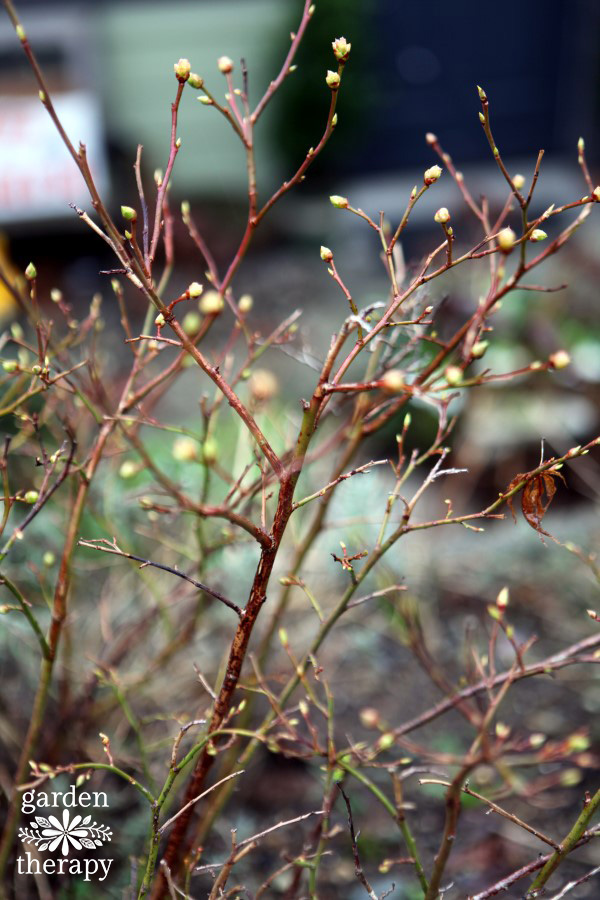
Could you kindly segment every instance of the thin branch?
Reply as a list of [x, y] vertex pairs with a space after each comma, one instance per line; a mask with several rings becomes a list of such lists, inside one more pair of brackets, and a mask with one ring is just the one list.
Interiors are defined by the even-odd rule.
[[220, 786], [233, 778], [235, 778], [244, 773], [245, 770], [242, 769], [231, 774], [223, 778], [209, 787], [209, 788], [196, 797], [191, 800], [182, 807], [179, 810], [176, 814], [169, 819], [159, 828], [157, 833], [160, 835], [184, 813], [199, 801]]
[[[466, 784], [461, 787], [462, 792], [481, 801], [489, 806], [491, 810], [513, 822], [543, 842], [557, 850], [559, 846], [556, 842], [520, 819], [515, 815], [502, 808], [489, 799], [478, 793], [473, 791]], [[418, 780], [420, 784], [437, 784], [450, 787], [450, 783], [441, 779], [427, 778]]]
[[497, 675], [492, 681], [483, 680], [459, 691], [452, 697], [444, 700], [420, 715], [410, 720], [392, 731], [395, 736], [399, 737], [419, 728], [458, 705], [463, 700], [501, 685], [508, 679], [512, 679], [516, 682], [524, 678], [547, 673], [572, 665], [580, 663], [600, 663], [600, 659], [591, 652], [600, 646], [600, 635], [589, 637], [538, 663], [534, 663], [515, 673], [511, 670]]
[[116, 537], [112, 541], [105, 539], [79, 539], [78, 545], [116, 555], [142, 563], [141, 568], [151, 566], [183, 579], [204, 592], [218, 600], [236, 613], [238, 617], [242, 617], [242, 609], [216, 590], [192, 578], [185, 573], [176, 568], [158, 563], [121, 550], [116, 543]]
[[354, 861], [355, 873], [358, 880], [363, 886], [366, 892], [371, 900], [378, 900], [377, 895], [366, 878], [360, 860], [354, 826], [350, 801], [341, 784], [337, 786], [344, 800], [347, 809], [348, 817], [348, 823], [351, 839], [351, 843]]

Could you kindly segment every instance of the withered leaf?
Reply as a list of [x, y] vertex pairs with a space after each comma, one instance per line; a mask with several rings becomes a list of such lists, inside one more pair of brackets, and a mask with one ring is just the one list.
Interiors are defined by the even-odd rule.
[[[530, 526], [540, 534], [555, 540], [555, 538], [542, 527], [542, 521], [556, 492], [555, 478], [559, 477], [566, 485], [564, 477], [558, 469], [550, 468], [543, 472], [532, 475], [528, 473], [521, 473], [515, 476], [508, 487], [508, 493], [512, 490], [521, 482], [526, 481], [522, 491], [521, 502], [523, 515]], [[513, 504], [514, 497], [508, 497], [507, 502], [514, 520], [516, 522]]]

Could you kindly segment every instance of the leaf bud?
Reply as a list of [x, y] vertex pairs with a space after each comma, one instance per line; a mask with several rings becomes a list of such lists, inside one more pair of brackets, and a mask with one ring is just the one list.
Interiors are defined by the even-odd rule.
[[486, 123], [485, 122], [485, 118], [484, 114], [480, 111], [478, 115], [479, 115], [479, 119], [482, 124]]
[[219, 447], [217, 442], [213, 437], [208, 437], [204, 442], [202, 446], [202, 460], [207, 466], [217, 461], [219, 454]]
[[200, 283], [196, 282], [192, 282], [188, 287], [187, 291], [191, 299], [197, 299], [201, 295], [203, 291], [203, 287]]
[[349, 203], [347, 198], [337, 195], [331, 195], [329, 199], [332, 205], [336, 208], [344, 209], [348, 207]]
[[166, 323], [163, 313], [159, 313], [156, 317], [154, 321], [154, 323], [157, 327], [162, 328]]
[[253, 304], [253, 297], [249, 294], [245, 294], [240, 297], [239, 301], [238, 306], [240, 313], [245, 314], [251, 311]]
[[533, 242], [539, 242], [547, 239], [547, 233], [541, 229], [534, 229], [531, 234], [529, 240]]
[[202, 89], [204, 84], [204, 79], [195, 73], [190, 73], [188, 80], [188, 85], [195, 89]]
[[25, 276], [29, 281], [34, 280], [37, 276], [37, 271], [35, 265], [31, 261], [27, 266], [25, 270]]
[[585, 145], [584, 139], [585, 138], [581, 137], [578, 140], [578, 145], [577, 143], [578, 150], [578, 154], [581, 155], [584, 153]]
[[462, 382], [463, 376], [463, 372], [459, 366], [451, 365], [446, 368], [444, 373], [446, 378], [447, 383], [452, 386], [457, 386]]
[[438, 209], [434, 216], [434, 221], [439, 224], [443, 224], [447, 223], [450, 219], [450, 213], [446, 207], [441, 207], [443, 208]]
[[125, 460], [121, 465], [119, 469], [119, 475], [122, 479], [126, 480], [134, 477], [138, 473], [139, 469], [137, 464], [132, 460]]
[[500, 591], [496, 599], [496, 604], [499, 610], [504, 610], [508, 606], [509, 600], [509, 589], [505, 585]]
[[192, 310], [186, 313], [181, 323], [184, 332], [189, 336], [197, 334], [201, 326], [202, 321], [198, 312]]
[[351, 43], [346, 40], [345, 37], [340, 37], [331, 42], [335, 57], [339, 61], [346, 62], [350, 54], [351, 48]]
[[207, 105], [214, 105], [214, 101], [209, 97], [205, 95], [203, 95], [198, 98], [197, 98], [202, 104]]
[[331, 122], [331, 126], [335, 128], [337, 126], [338, 120], [338, 115], [336, 111], [333, 116]]
[[379, 383], [380, 388], [385, 394], [392, 395], [400, 393], [406, 390], [406, 384], [402, 372], [397, 369], [390, 369], [384, 373]]
[[33, 505], [38, 501], [39, 497], [39, 491], [31, 489], [27, 491], [24, 496], [24, 501], [28, 504]]
[[550, 355], [548, 362], [552, 368], [558, 370], [563, 369], [569, 366], [571, 362], [571, 358], [567, 351], [563, 350], [559, 350]]
[[121, 205], [121, 214], [124, 219], [131, 221], [137, 221], [137, 213], [135, 209], [129, 206]]
[[222, 74], [228, 74], [233, 71], [234, 65], [232, 59], [227, 56], [221, 56], [217, 61], [217, 66], [219, 70]]
[[5, 360], [2, 364], [3, 370], [8, 373], [12, 373], [16, 371], [18, 367], [18, 364], [16, 360]]
[[338, 73], [331, 70], [327, 70], [326, 79], [325, 79], [327, 84], [331, 90], [336, 90], [339, 88], [341, 80], [340, 76]]
[[483, 102], [487, 101], [487, 96], [483, 88], [478, 85], [477, 88], [479, 96], [479, 99]]
[[375, 708], [367, 707], [360, 710], [359, 715], [360, 721], [364, 728], [373, 729], [377, 728], [380, 721], [380, 716], [379, 711]]
[[437, 164], [427, 169], [424, 173], [424, 183], [428, 185], [432, 184], [440, 178], [442, 173], [442, 168]]
[[330, 262], [333, 258], [333, 254], [331, 250], [327, 247], [322, 245], [320, 248], [320, 256], [323, 261]]
[[471, 349], [471, 354], [472, 358], [477, 359], [481, 358], [485, 353], [489, 345], [489, 342], [484, 340], [474, 343]]
[[201, 312], [206, 315], [217, 315], [221, 313], [224, 307], [224, 302], [222, 297], [216, 290], [208, 290], [202, 297], [199, 303], [199, 307]]
[[176, 77], [179, 82], [185, 83], [189, 78], [191, 70], [191, 64], [187, 58], [180, 58], [178, 62], [174, 64], [174, 70]]
[[436, 135], [433, 133], [429, 132], [425, 135], [425, 139], [427, 143], [427, 144], [432, 145], [436, 143], [438, 139]]
[[524, 187], [525, 183], [525, 177], [521, 174], [516, 174], [513, 178], [513, 184], [516, 189], [520, 190]]
[[50, 551], [46, 551], [43, 555], [42, 559], [44, 566], [49, 567], [53, 566], [56, 560], [55, 554]]
[[511, 228], [507, 227], [500, 231], [497, 236], [497, 242], [499, 247], [502, 252], [507, 254], [510, 253], [513, 248], [516, 238], [516, 234]]
[[181, 436], [174, 441], [172, 449], [172, 455], [174, 459], [180, 462], [188, 462], [196, 460], [198, 456], [198, 446], [196, 441], [192, 438], [188, 436]]
[[600, 186], [598, 186], [593, 190], [592, 194], [592, 198], [593, 197], [595, 201], [600, 202]]
[[279, 392], [279, 384], [275, 375], [270, 370], [258, 368], [250, 376], [249, 384], [252, 396], [256, 401], [263, 402], [270, 400]]

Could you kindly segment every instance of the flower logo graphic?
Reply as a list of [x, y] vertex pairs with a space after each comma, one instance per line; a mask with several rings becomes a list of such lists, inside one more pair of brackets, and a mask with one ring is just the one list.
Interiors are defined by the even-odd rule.
[[111, 841], [112, 833], [108, 827], [92, 823], [89, 815], [84, 818], [80, 815], [75, 815], [71, 820], [69, 810], [65, 808], [62, 815], [62, 824], [57, 817], [52, 815], [47, 818], [37, 815], [28, 828], [21, 828], [18, 835], [26, 844], [34, 844], [40, 851], [47, 850], [54, 852], [60, 845], [60, 852], [63, 857], [67, 857], [71, 848], [78, 850], [83, 848], [94, 850], [102, 845], [103, 841]]

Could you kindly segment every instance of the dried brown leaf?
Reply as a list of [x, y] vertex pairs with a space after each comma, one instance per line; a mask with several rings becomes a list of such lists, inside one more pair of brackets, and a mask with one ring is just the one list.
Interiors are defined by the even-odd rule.
[[[550, 468], [543, 472], [535, 474], [521, 473], [515, 476], [508, 487], [508, 492], [512, 491], [520, 482], [525, 481], [522, 492], [521, 503], [523, 515], [530, 526], [541, 535], [556, 539], [542, 527], [542, 521], [557, 490], [555, 480], [558, 476], [566, 485], [564, 477], [558, 469]], [[513, 506], [514, 497], [508, 497], [507, 502], [516, 524], [516, 518]]]

